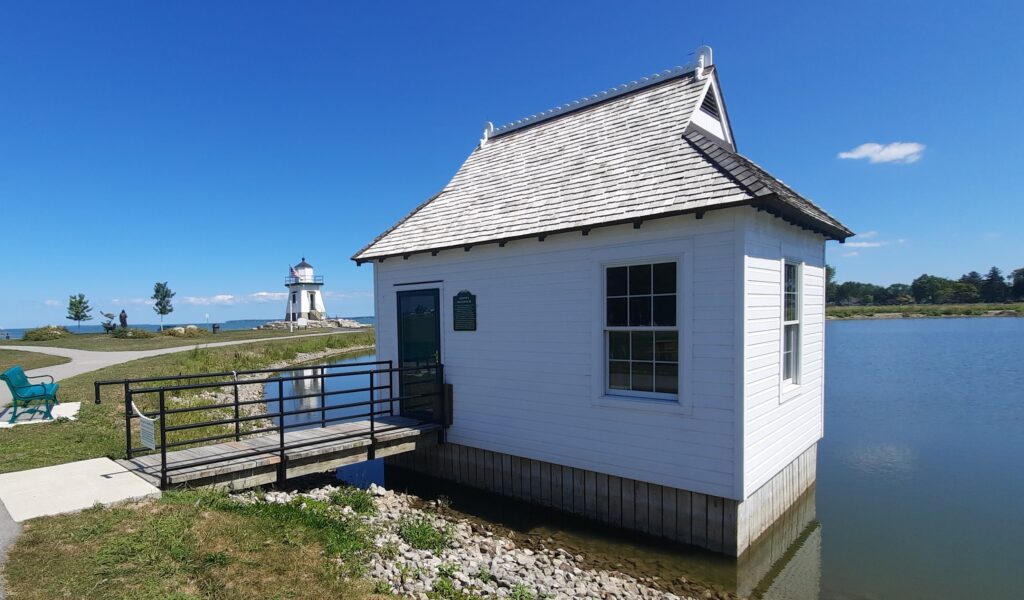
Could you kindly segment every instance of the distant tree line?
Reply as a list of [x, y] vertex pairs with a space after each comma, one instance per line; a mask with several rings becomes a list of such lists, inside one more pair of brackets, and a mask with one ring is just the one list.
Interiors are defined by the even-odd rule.
[[934, 275], [922, 274], [909, 284], [897, 283], [887, 286], [851, 281], [840, 283], [835, 282], [835, 268], [827, 265], [827, 302], [831, 304], [846, 305], [950, 304], [995, 303], [1014, 301], [1024, 301], [1024, 268], [1018, 268], [1005, 277], [1001, 270], [993, 265], [985, 276], [974, 270], [955, 280]]

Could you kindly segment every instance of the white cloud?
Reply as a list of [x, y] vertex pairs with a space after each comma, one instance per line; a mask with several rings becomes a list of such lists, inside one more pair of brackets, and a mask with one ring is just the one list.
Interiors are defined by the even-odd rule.
[[248, 295], [249, 301], [261, 303], [264, 302], [277, 302], [283, 300], [287, 297], [287, 292], [272, 292], [260, 291]]
[[46, 299], [48, 300], [44, 300], [44, 304], [47, 306], [55, 307], [60, 306], [60, 302], [56, 300], [50, 299]]
[[870, 239], [878, 237], [879, 233], [874, 230], [869, 231], [857, 234], [856, 237], [860, 239]]
[[852, 252], [847, 252], [842, 254], [843, 257], [847, 257], [847, 258], [851, 257], [855, 257], [859, 255], [859, 251], [850, 251]]
[[852, 242], [846, 242], [845, 245], [847, 247], [860, 248], [875, 248], [883, 246], [887, 244], [887, 242], [880, 241], [876, 242], [866, 241], [861, 241], [859, 242], [856, 241]]
[[237, 298], [233, 295], [227, 294], [218, 294], [218, 295], [199, 297], [187, 296], [182, 299], [187, 304], [203, 306], [210, 305], [228, 305], [236, 303]]
[[154, 301], [150, 299], [137, 298], [131, 299], [119, 299], [115, 298], [110, 301], [114, 304], [123, 305], [129, 305], [146, 306], [153, 305]]
[[[182, 301], [186, 304], [200, 306], [223, 305], [231, 305], [255, 303], [282, 302], [287, 298], [288, 292], [277, 292], [259, 291], [244, 295], [222, 294], [207, 296], [183, 296]], [[345, 300], [372, 297], [372, 292], [366, 291], [324, 291], [325, 298]]]
[[922, 158], [926, 145], [915, 142], [895, 142], [887, 144], [872, 143], [863, 144], [851, 150], [838, 153], [838, 159], [866, 159], [871, 163], [887, 163], [891, 162], [902, 163], [914, 163]]

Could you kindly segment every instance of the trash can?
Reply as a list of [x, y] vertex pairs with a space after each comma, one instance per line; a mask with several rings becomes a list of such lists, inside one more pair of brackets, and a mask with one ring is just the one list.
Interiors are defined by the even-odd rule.
[[219, 332], [220, 328], [220, 324], [213, 324], [212, 327], [212, 332], [213, 334], [217, 334]]

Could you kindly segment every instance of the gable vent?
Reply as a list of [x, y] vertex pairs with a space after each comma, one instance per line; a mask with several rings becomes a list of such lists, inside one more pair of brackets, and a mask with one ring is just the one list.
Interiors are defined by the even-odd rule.
[[708, 89], [700, 107], [704, 112], [718, 120], [721, 120], [718, 104], [712, 89]]

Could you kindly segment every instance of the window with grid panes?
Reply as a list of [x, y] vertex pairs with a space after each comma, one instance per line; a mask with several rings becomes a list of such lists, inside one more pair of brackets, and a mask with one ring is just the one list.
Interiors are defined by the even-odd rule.
[[783, 309], [783, 381], [795, 384], [799, 382], [800, 360], [800, 350], [799, 346], [800, 334], [800, 314], [801, 302], [799, 265], [787, 262], [784, 266]]
[[607, 377], [606, 381], [607, 393], [656, 398], [676, 398], [679, 390], [679, 335], [677, 309], [677, 262], [660, 262], [654, 263], [607, 267], [605, 271], [606, 306], [605, 329]]

